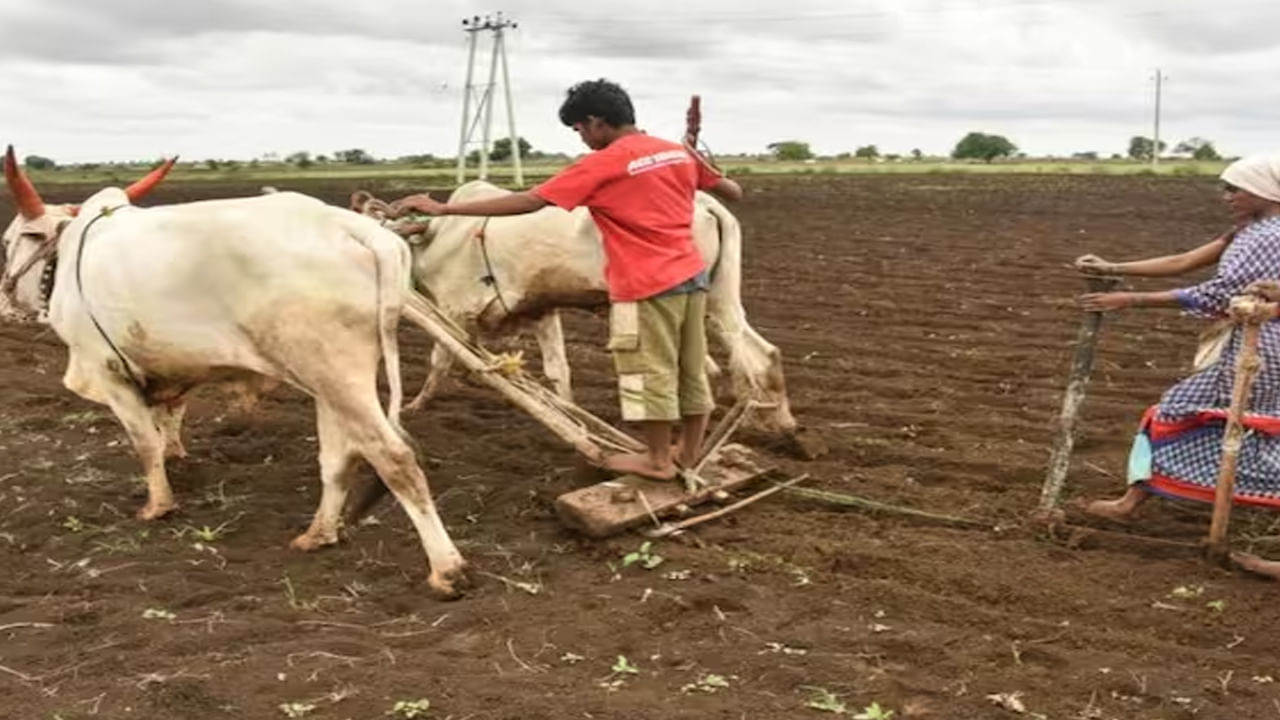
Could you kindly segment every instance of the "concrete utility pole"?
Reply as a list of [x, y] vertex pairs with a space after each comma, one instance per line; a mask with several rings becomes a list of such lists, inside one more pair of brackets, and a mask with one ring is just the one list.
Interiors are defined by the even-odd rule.
[[1161, 70], [1157, 67], [1155, 77], [1155, 101], [1154, 124], [1152, 158], [1152, 168], [1154, 169], [1158, 166], [1160, 151], [1160, 122], [1161, 102], [1162, 84], [1163, 78]]
[[[500, 12], [493, 16], [475, 17], [463, 19], [462, 24], [469, 36], [468, 60], [457, 161], [457, 184], [465, 182], [468, 147], [474, 144], [473, 139], [477, 125], [483, 123], [479, 151], [479, 179], [488, 179], [492, 115], [498, 65], [501, 61], [512, 156], [514, 181], [517, 186], [523, 187], [523, 180], [519, 141], [517, 134], [505, 46], [505, 30], [518, 28], [518, 24], [506, 18]], [[488, 80], [483, 91], [476, 99], [476, 105], [473, 112], [472, 101], [477, 89], [473, 82], [478, 33], [486, 31], [492, 32], [492, 48]]]

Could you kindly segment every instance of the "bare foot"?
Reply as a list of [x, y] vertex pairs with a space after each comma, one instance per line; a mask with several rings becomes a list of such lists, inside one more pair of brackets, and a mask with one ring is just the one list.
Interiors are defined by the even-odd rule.
[[1088, 514], [1116, 521], [1123, 522], [1130, 520], [1135, 508], [1128, 504], [1124, 498], [1114, 500], [1097, 500], [1089, 502], [1079, 501], [1075, 505]]
[[1230, 553], [1230, 559], [1242, 569], [1278, 580], [1280, 580], [1280, 561], [1265, 560], [1255, 555], [1238, 551]]
[[168, 514], [178, 507], [172, 500], [168, 501], [150, 501], [136, 512], [136, 517], [141, 520], [148, 521], [156, 520]]
[[624, 474], [633, 474], [656, 480], [671, 480], [677, 477], [677, 469], [673, 462], [663, 468], [654, 464], [647, 453], [616, 454], [605, 458], [602, 463], [607, 469]]

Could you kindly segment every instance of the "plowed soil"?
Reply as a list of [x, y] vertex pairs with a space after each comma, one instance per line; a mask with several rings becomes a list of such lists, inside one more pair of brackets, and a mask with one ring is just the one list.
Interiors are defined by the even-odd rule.
[[[403, 512], [387, 501], [334, 548], [311, 554], [289, 551], [287, 541], [305, 527], [320, 495], [310, 399], [282, 387], [244, 415], [213, 393], [196, 397], [185, 425], [189, 459], [169, 463], [180, 511], [152, 524], [133, 519], [145, 496], [137, 463], [115, 418], [60, 386], [66, 350], [46, 327], [0, 326], [0, 716], [8, 718], [411, 718], [406, 701], [430, 700], [429, 718], [819, 718], [825, 709], [857, 714], [875, 702], [897, 718], [1279, 718], [1280, 587], [1204, 562], [1193, 548], [1112, 536], [1050, 536], [1026, 521], [1037, 502], [1080, 316], [1071, 303], [1083, 284], [1064, 264], [1085, 251], [1125, 260], [1191, 248], [1227, 225], [1212, 181], [1190, 178], [926, 175], [911, 177], [812, 176], [745, 178], [750, 197], [736, 208], [746, 232], [745, 298], [749, 318], [782, 351], [796, 418], [831, 451], [809, 462], [784, 454], [774, 438], [756, 431], [739, 437], [789, 474], [812, 473], [808, 486], [979, 521], [977, 526], [830, 505], [784, 493], [651, 549], [664, 560], [651, 569], [621, 561], [644, 541], [638, 534], [591, 542], [562, 528], [551, 509], [555, 496], [579, 486], [573, 453], [491, 391], [455, 380], [427, 410], [407, 418], [447, 526], [470, 564], [471, 589], [454, 603], [428, 596], [422, 550]], [[1143, 408], [1188, 370], [1199, 324], [1172, 311], [1131, 311], [1107, 318], [1067, 494], [1094, 497], [1119, 493], [1129, 439]], [[568, 313], [569, 352], [579, 401], [607, 419], [618, 417], [602, 317]], [[1208, 528], [1206, 508], [1158, 501], [1128, 528], [1094, 522], [1094, 527], [1195, 543]], [[1274, 515], [1237, 511], [1235, 543], [1268, 553]], [[170, 184], [151, 203], [255, 193], [256, 186]], [[410, 387], [422, 380], [429, 342], [404, 328], [405, 375]], [[355, 184], [282, 184], [342, 205]], [[48, 191], [48, 200], [81, 201], [90, 188]], [[1149, 289], [1193, 282], [1186, 278], [1134, 286]]]

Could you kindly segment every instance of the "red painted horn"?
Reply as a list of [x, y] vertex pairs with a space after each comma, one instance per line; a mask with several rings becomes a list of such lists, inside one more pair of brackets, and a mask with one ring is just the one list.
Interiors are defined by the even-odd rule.
[[177, 156], [166, 161], [142, 178], [127, 187], [125, 192], [130, 202], [136, 202], [147, 194], [162, 181], [177, 161], [178, 157]]
[[18, 165], [12, 144], [6, 150], [4, 165], [4, 173], [7, 184], [14, 197], [17, 206], [21, 215], [28, 220], [36, 219], [44, 215], [45, 211], [44, 203], [34, 186]]

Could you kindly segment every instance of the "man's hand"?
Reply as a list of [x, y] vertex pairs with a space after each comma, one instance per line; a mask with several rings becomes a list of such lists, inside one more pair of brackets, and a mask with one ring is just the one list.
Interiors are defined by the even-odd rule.
[[1082, 309], [1088, 312], [1108, 312], [1123, 309], [1129, 307], [1133, 304], [1133, 294], [1126, 292], [1108, 292], [1104, 293], [1090, 293], [1079, 296], [1078, 301]]
[[435, 201], [426, 193], [407, 196], [396, 201], [391, 204], [391, 218], [398, 218], [410, 213], [415, 212], [435, 216], [445, 214], [445, 204]]
[[1077, 270], [1086, 273], [1102, 275], [1112, 275], [1117, 274], [1117, 265], [1104, 260], [1098, 256], [1092, 254], [1088, 254], [1078, 258], [1074, 261], [1074, 265]]

